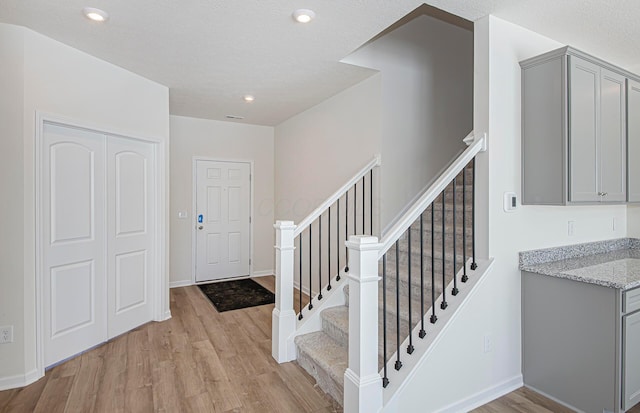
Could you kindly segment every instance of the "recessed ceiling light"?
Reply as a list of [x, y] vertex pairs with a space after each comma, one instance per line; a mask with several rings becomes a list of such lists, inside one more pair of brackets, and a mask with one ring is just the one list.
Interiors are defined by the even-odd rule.
[[243, 99], [244, 101], [250, 103], [254, 101], [255, 99], [256, 98], [252, 95], [247, 95], [249, 94], [245, 95], [244, 94]]
[[90, 19], [97, 22], [105, 22], [109, 17], [108, 13], [102, 10], [95, 8], [85, 7], [82, 11], [85, 16]]
[[307, 9], [299, 9], [294, 11], [292, 15], [294, 19], [295, 20], [300, 23], [307, 23], [314, 19], [315, 17], [315, 12], [311, 10]]

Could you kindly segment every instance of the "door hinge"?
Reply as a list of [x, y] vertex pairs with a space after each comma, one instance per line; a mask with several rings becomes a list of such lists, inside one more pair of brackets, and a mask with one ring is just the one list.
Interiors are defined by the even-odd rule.
[[252, 221], [251, 215], [249, 218], [249, 223], [253, 222]]
[[252, 261], [253, 260], [249, 259], [249, 265], [251, 265]]

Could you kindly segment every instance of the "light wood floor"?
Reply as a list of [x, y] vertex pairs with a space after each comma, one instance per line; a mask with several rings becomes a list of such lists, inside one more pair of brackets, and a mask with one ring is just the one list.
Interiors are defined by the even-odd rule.
[[[0, 413], [27, 412], [163, 412], [176, 413], [181, 412], [342, 413], [341, 407], [315, 386], [314, 380], [295, 363], [277, 364], [271, 356], [271, 305], [218, 313], [196, 286], [171, 289], [172, 319], [161, 323], [149, 323], [49, 370], [41, 380], [27, 387], [0, 392]], [[529, 390], [522, 388], [475, 410], [474, 413], [537, 412], [565, 413], [571, 411]], [[262, 277], [257, 281], [273, 291], [273, 277]], [[631, 412], [640, 413], [640, 405]]]
[[152, 322], [49, 370], [41, 380], [25, 388], [0, 392], [0, 412], [168, 412], [172, 413], [187, 412], [302, 412], [325, 413], [342, 411], [339, 406], [315, 386], [315, 381], [295, 363], [277, 364], [271, 356], [271, 315], [273, 304], [240, 310], [218, 313], [197, 287], [171, 289], [171, 303], [172, 319], [159, 323]]

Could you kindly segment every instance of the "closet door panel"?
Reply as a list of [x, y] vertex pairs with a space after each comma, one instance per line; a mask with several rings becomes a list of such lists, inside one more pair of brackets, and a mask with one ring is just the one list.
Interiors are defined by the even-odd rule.
[[43, 338], [45, 366], [49, 366], [98, 344], [106, 340], [106, 292], [104, 252], [106, 248], [104, 217], [105, 192], [104, 157], [105, 146], [103, 135], [85, 130], [45, 123], [44, 127], [42, 161], [42, 255]]
[[108, 197], [107, 209], [108, 213], [108, 278], [109, 300], [108, 310], [109, 337], [116, 336], [151, 320], [153, 307], [151, 302], [153, 268], [154, 226], [154, 209], [153, 144], [134, 140], [115, 137], [109, 137], [107, 143]]

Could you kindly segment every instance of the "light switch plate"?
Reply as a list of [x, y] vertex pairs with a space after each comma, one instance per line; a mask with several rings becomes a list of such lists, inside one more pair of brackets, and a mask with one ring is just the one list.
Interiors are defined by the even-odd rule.
[[13, 342], [13, 326], [4, 326], [0, 327], [0, 344], [9, 343]]
[[178, 214], [178, 218], [182, 219], [186, 219], [188, 217], [188, 213], [185, 211], [179, 211]]
[[516, 209], [518, 204], [517, 203], [517, 198], [515, 193], [513, 192], [506, 192], [504, 193], [503, 202], [503, 208], [505, 212], [514, 212]]

